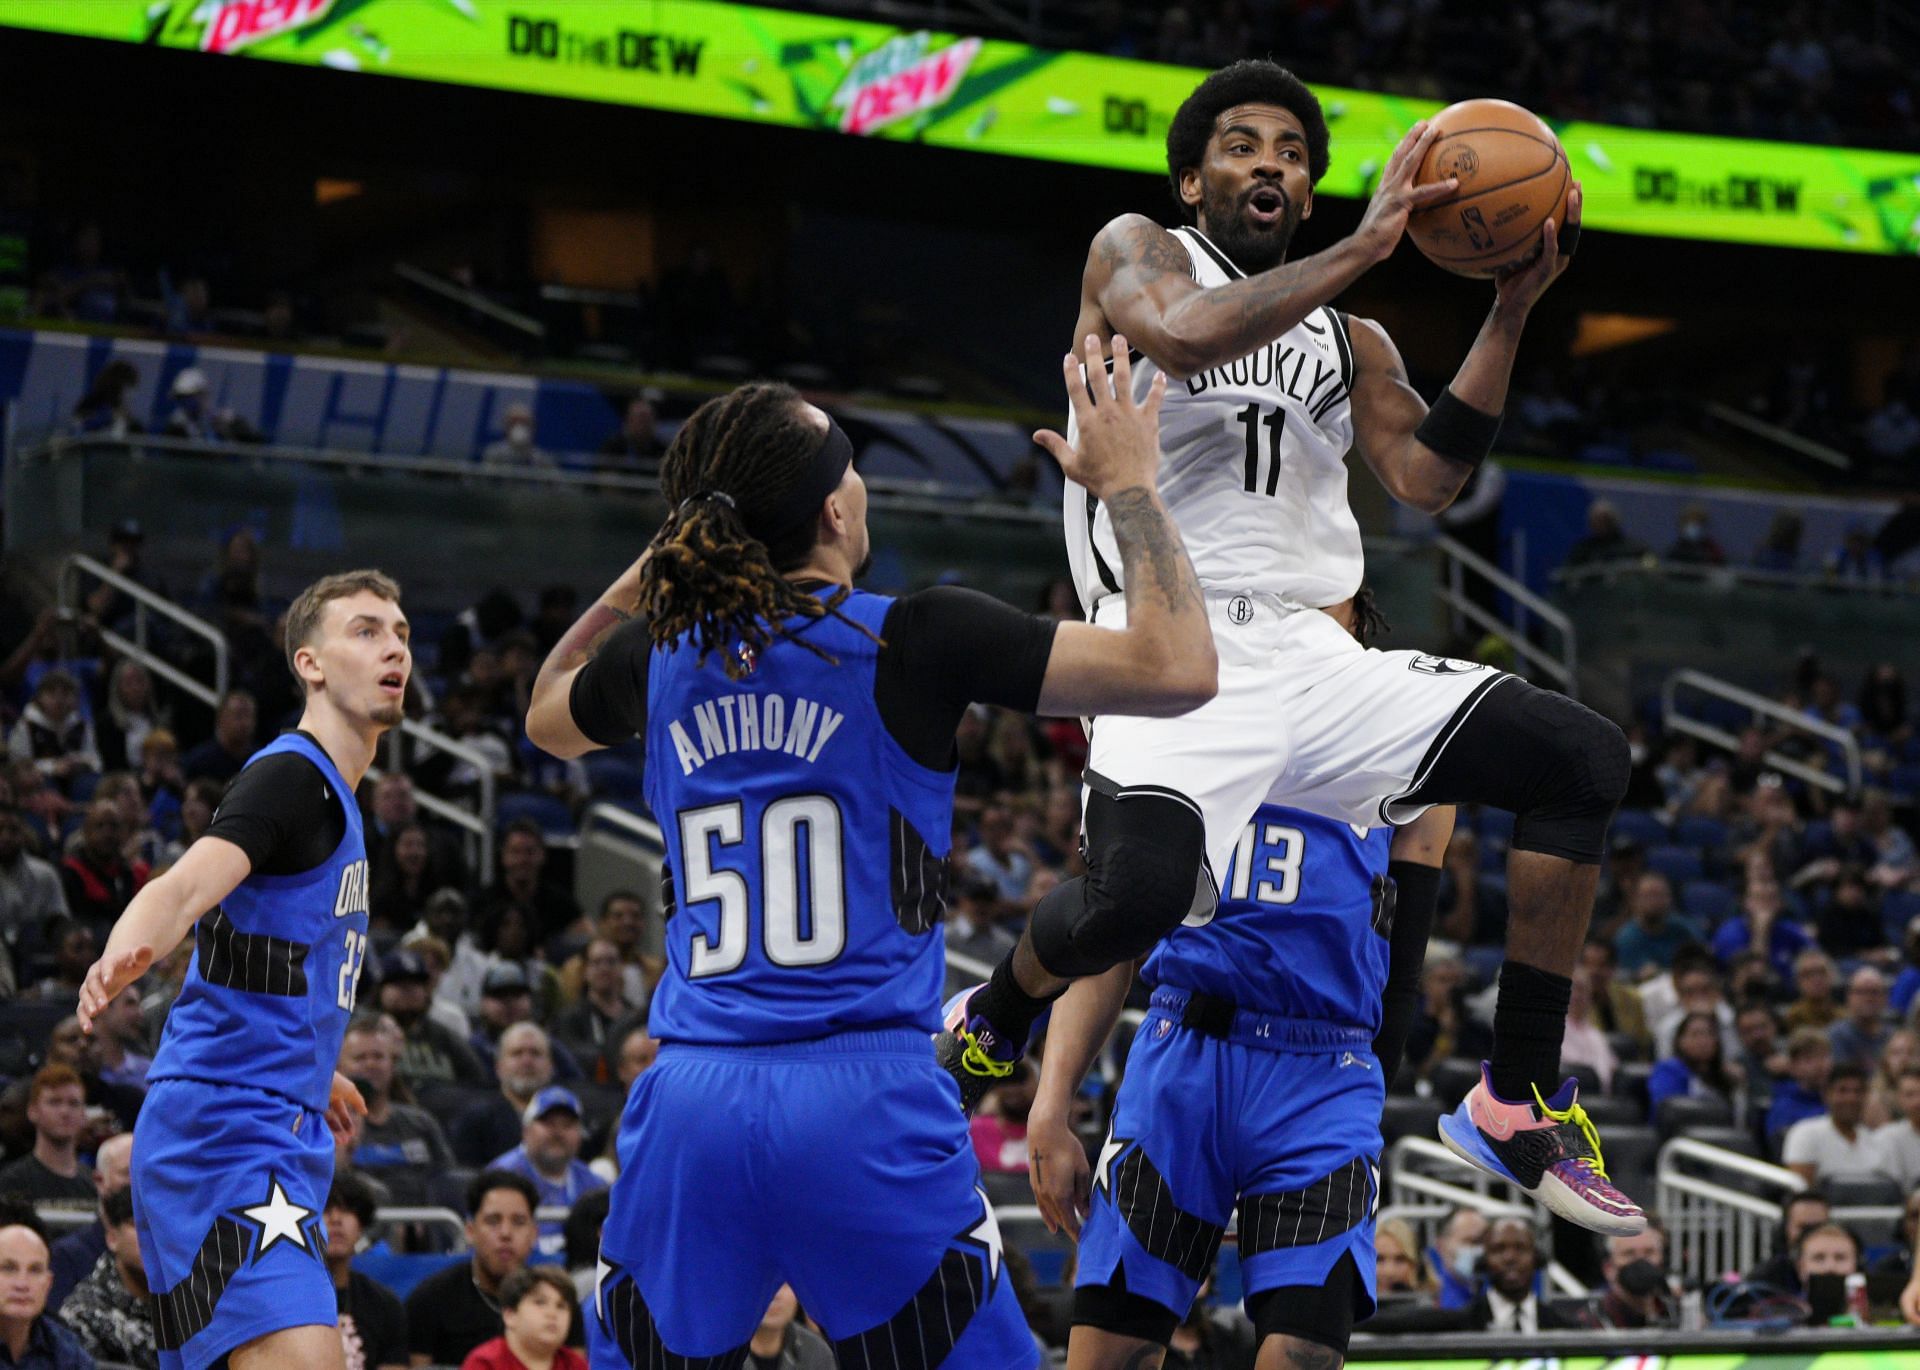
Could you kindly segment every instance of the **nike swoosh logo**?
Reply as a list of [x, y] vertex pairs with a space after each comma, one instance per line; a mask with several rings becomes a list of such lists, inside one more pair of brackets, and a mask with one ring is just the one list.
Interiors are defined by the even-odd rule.
[[1507, 1140], [1513, 1133], [1513, 1124], [1504, 1117], [1497, 1117], [1489, 1112], [1484, 1120], [1477, 1124], [1483, 1131], [1499, 1140]]

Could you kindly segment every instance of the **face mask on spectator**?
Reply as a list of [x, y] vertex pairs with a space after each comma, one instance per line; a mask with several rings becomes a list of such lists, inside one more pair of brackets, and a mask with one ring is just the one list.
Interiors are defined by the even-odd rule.
[[1456, 1249], [1451, 1258], [1451, 1265], [1455, 1274], [1463, 1280], [1470, 1280], [1476, 1276], [1482, 1257], [1482, 1248], [1477, 1245], [1466, 1245]]

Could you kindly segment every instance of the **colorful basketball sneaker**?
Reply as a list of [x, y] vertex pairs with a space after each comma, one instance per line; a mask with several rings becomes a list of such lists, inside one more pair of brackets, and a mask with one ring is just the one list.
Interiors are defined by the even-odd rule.
[[954, 1078], [959, 1088], [964, 1113], [971, 1115], [990, 1088], [1011, 1076], [1029, 1042], [1016, 1044], [1001, 1038], [985, 1018], [969, 1015], [967, 1009], [974, 995], [985, 986], [977, 985], [953, 995], [943, 1008], [944, 1029], [933, 1037], [938, 1064]]
[[1555, 1213], [1584, 1228], [1610, 1235], [1634, 1235], [1646, 1230], [1646, 1217], [1640, 1208], [1611, 1182], [1604, 1168], [1597, 1130], [1577, 1101], [1577, 1082], [1570, 1077], [1551, 1100], [1540, 1097], [1536, 1087], [1534, 1103], [1513, 1103], [1497, 1097], [1490, 1086], [1487, 1063], [1483, 1061], [1481, 1080], [1439, 1125], [1441, 1140], [1455, 1155], [1496, 1178], [1512, 1183]]

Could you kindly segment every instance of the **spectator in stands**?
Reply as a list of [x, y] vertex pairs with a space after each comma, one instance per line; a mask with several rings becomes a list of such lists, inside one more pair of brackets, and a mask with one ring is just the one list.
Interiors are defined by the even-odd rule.
[[182, 764], [183, 773], [188, 780], [205, 777], [224, 783], [231, 782], [254, 752], [257, 723], [257, 708], [255, 698], [245, 690], [230, 690], [221, 701], [215, 717], [213, 735], [187, 753]]
[[658, 437], [656, 404], [664, 397], [656, 390], [648, 389], [633, 397], [625, 410], [622, 425], [603, 442], [599, 450], [602, 465], [618, 471], [640, 474], [657, 473], [663, 449]]
[[143, 744], [151, 731], [165, 722], [153, 699], [152, 678], [144, 666], [130, 658], [124, 658], [115, 664], [109, 678], [105, 716], [98, 721], [96, 729], [99, 752], [104, 769], [115, 771], [138, 771], [143, 763]]
[[1795, 886], [1834, 881], [1846, 865], [1869, 867], [1874, 864], [1877, 854], [1875, 844], [1864, 832], [1861, 826], [1859, 806], [1845, 801], [1835, 803], [1829, 811], [1827, 829], [1824, 835], [1809, 842], [1806, 853], [1810, 861], [1792, 878]]
[[1870, 788], [1863, 795], [1861, 807], [1861, 830], [1874, 843], [1875, 857], [1868, 878], [1883, 889], [1899, 889], [1907, 887], [1920, 871], [1913, 837], [1893, 821], [1890, 799], [1886, 791]]
[[587, 1362], [580, 1352], [564, 1344], [577, 1317], [574, 1287], [563, 1273], [553, 1267], [524, 1267], [507, 1276], [500, 1286], [499, 1306], [504, 1332], [472, 1350], [462, 1364], [462, 1370], [587, 1370]]
[[428, 935], [444, 943], [448, 949], [445, 966], [436, 969], [429, 965], [434, 1008], [437, 1015], [444, 1003], [470, 1025], [462, 1035], [463, 1040], [471, 1034], [470, 1018], [478, 1015], [482, 982], [496, 959], [481, 947], [465, 896], [457, 889], [439, 889], [427, 901], [420, 923], [408, 934], [407, 943]]
[[1752, 559], [1754, 569], [1781, 574], [1798, 572], [1805, 523], [1797, 511], [1783, 508], [1776, 513], [1767, 533], [1755, 549]]
[[351, 1268], [364, 1235], [374, 1226], [377, 1207], [373, 1191], [364, 1178], [349, 1169], [336, 1172], [324, 1208], [326, 1239], [324, 1259], [336, 1293], [339, 1329], [347, 1368], [363, 1370], [403, 1370], [410, 1365], [408, 1328], [404, 1306], [391, 1291], [368, 1275]]
[[102, 235], [98, 224], [90, 221], [82, 224], [75, 236], [69, 255], [40, 279], [32, 312], [43, 316], [100, 324], [111, 324], [120, 320], [127, 288], [123, 271], [105, 262]]
[[117, 803], [102, 799], [89, 804], [79, 835], [60, 866], [70, 914], [98, 937], [118, 918], [148, 875], [145, 863], [128, 863], [122, 853], [128, 836]]
[[620, 1038], [616, 1062], [616, 1075], [623, 1094], [630, 1093], [634, 1081], [655, 1063], [660, 1043], [652, 1037], [645, 1022], [640, 1022], [627, 1029]]
[[[77, 1017], [69, 1015], [56, 1023], [48, 1036], [45, 1063], [65, 1065], [79, 1076], [92, 1120], [78, 1145], [82, 1154], [93, 1150], [96, 1143], [103, 1143], [117, 1131], [131, 1131], [144, 1099], [144, 1090], [110, 1083], [100, 1077], [96, 1037], [81, 1031]], [[9, 1090], [18, 1090], [23, 1105], [31, 1077], [16, 1082]]]
[[566, 1247], [566, 1267], [573, 1282], [576, 1299], [583, 1303], [592, 1298], [599, 1282], [598, 1263], [602, 1231], [610, 1209], [610, 1189], [603, 1187], [585, 1195], [573, 1205], [563, 1225]]
[[112, 801], [118, 809], [125, 838], [122, 847], [123, 857], [128, 863], [150, 867], [163, 848], [162, 838], [148, 823], [149, 809], [142, 796], [138, 779], [132, 772], [116, 771], [102, 777], [93, 794], [94, 801]]
[[1816, 913], [1817, 940], [1822, 949], [1837, 958], [1846, 959], [1870, 953], [1885, 954], [1886, 943], [1875, 898], [1877, 892], [1871, 889], [1862, 867], [1848, 865], [1840, 868], [1828, 896], [1819, 906]]
[[[615, 889], [603, 897], [592, 935], [615, 946], [621, 970], [621, 997], [632, 1005], [634, 1011], [643, 1011], [650, 1004], [654, 988], [664, 970], [664, 959], [642, 949], [646, 925], [655, 916], [647, 898], [634, 890]], [[559, 990], [563, 1003], [576, 1004], [588, 993], [585, 951], [570, 957], [559, 970]]]
[[1403, 1217], [1381, 1219], [1376, 1229], [1376, 1287], [1381, 1301], [1406, 1295], [1430, 1303], [1438, 1293], [1438, 1284], [1426, 1263], [1411, 1225]]
[[1793, 964], [1793, 982], [1797, 998], [1785, 1009], [1784, 1024], [1790, 1030], [1806, 1027], [1825, 1029], [1840, 1019], [1841, 1010], [1834, 997], [1837, 981], [1837, 971], [1831, 958], [1817, 948], [1808, 948], [1795, 957]]
[[[493, 1067], [498, 1052], [504, 1049], [504, 1034], [510, 1027], [535, 1021], [535, 994], [527, 963], [504, 957], [488, 970], [484, 980], [478, 1026], [469, 1039], [469, 1044], [486, 1065]], [[577, 1060], [563, 1046], [549, 1043], [556, 1078], [566, 1081], [579, 1080], [585, 1075]], [[542, 1001], [552, 996], [542, 993]]]
[[1763, 1000], [1745, 1000], [1735, 1011], [1735, 1031], [1741, 1048], [1735, 1060], [1746, 1089], [1749, 1117], [1757, 1122], [1764, 1119], [1771, 1108], [1774, 1077], [1787, 1073], [1787, 1058], [1779, 1043], [1779, 1026], [1772, 1007]]
[[94, 1032], [100, 1077], [108, 1083], [139, 1089], [145, 1089], [146, 1077], [151, 1063], [139, 988], [130, 985], [109, 1002], [96, 1018]]
[[76, 1000], [88, 969], [97, 957], [98, 941], [90, 928], [74, 919], [59, 919], [49, 926], [46, 937], [53, 951], [52, 974], [43, 978], [22, 996], [70, 1003]]
[[1562, 1050], [1562, 1063], [1567, 1066], [1582, 1065], [1590, 1067], [1598, 1078], [1603, 1092], [1609, 1091], [1618, 1061], [1606, 1033], [1595, 1016], [1591, 977], [1584, 968], [1576, 968], [1572, 978], [1570, 999]]
[[594, 936], [583, 952], [585, 991], [579, 1001], [556, 1014], [550, 1024], [553, 1037], [567, 1048], [598, 1083], [612, 1079], [612, 1064], [607, 1059], [620, 1025], [646, 1005], [629, 999], [620, 948], [607, 936]]
[[430, 863], [443, 875], [445, 884], [463, 886], [466, 876], [456, 835], [445, 826], [429, 818], [421, 812], [412, 778], [405, 771], [389, 770], [374, 783], [372, 806], [366, 817], [366, 839], [370, 852], [387, 851], [400, 828], [417, 822], [426, 828], [432, 850]]
[[176, 288], [170, 274], [163, 269], [160, 279], [164, 312], [164, 328], [166, 333], [174, 337], [215, 332], [217, 326], [212, 316], [209, 283], [203, 275], [193, 274], [183, 276]]
[[93, 1169], [95, 1186], [101, 1201], [95, 1220], [85, 1227], [68, 1232], [53, 1243], [51, 1254], [53, 1283], [48, 1306], [58, 1311], [74, 1288], [92, 1271], [103, 1255], [107, 1254], [105, 1200], [108, 1195], [129, 1190], [133, 1136], [132, 1132], [119, 1132], [102, 1142], [97, 1149]]
[[1912, 1282], [1916, 1271], [1916, 1252], [1920, 1250], [1920, 1189], [1914, 1189], [1906, 1199], [1895, 1235], [1898, 1247], [1871, 1260], [1868, 1267], [1868, 1276], [1879, 1276]]
[[1696, 946], [1677, 955], [1671, 978], [1675, 1006], [1661, 1016], [1654, 1029], [1655, 1060], [1673, 1055], [1678, 1028], [1688, 1013], [1705, 1013], [1712, 1017], [1718, 1028], [1725, 1058], [1730, 1058], [1738, 1052], [1738, 1040], [1734, 1028], [1734, 1013], [1723, 992], [1721, 978], [1710, 954], [1701, 954]]
[[485, 1068], [465, 1041], [429, 1015], [429, 973], [418, 953], [404, 949], [388, 954], [382, 961], [378, 997], [379, 1009], [393, 1018], [403, 1034], [405, 1043], [398, 1066], [398, 1073], [414, 1091], [425, 1084], [448, 1082], [481, 1087], [489, 1083]]
[[555, 465], [554, 458], [535, 445], [535, 419], [532, 407], [523, 401], [508, 406], [503, 416], [503, 435], [484, 449], [481, 461], [490, 466], [525, 467], [551, 467]]
[[1791, 1195], [1784, 1201], [1778, 1245], [1774, 1255], [1745, 1277], [1749, 1282], [1763, 1284], [1797, 1296], [1804, 1292], [1797, 1261], [1800, 1240], [1806, 1233], [1831, 1221], [1831, 1202], [1825, 1190], [1814, 1186]]
[[[502, 1282], [526, 1265], [535, 1245], [538, 1195], [532, 1183], [522, 1176], [500, 1171], [484, 1171], [473, 1180], [468, 1189], [466, 1235], [472, 1250], [471, 1259], [424, 1279], [406, 1299], [409, 1346], [415, 1365], [461, 1365], [476, 1346], [501, 1335], [505, 1328], [499, 1310]], [[585, 1331], [575, 1309], [569, 1343], [580, 1344]]]
[[1887, 568], [1882, 554], [1874, 544], [1872, 532], [1864, 523], [1854, 522], [1847, 526], [1840, 546], [1826, 558], [1826, 569], [1830, 578], [1848, 583], [1874, 585], [1883, 583], [1887, 577]]
[[159, 1355], [149, 1303], [150, 1293], [135, 1222], [132, 1189], [121, 1188], [102, 1197], [106, 1250], [88, 1275], [59, 1307], [59, 1315], [92, 1357], [141, 1370], [159, 1370]]
[[30, 833], [23, 816], [11, 806], [0, 806], [0, 939], [14, 957], [21, 957], [41, 945], [50, 922], [69, 915], [62, 880], [52, 865], [30, 851]]
[[579, 591], [572, 584], [556, 583], [543, 586], [539, 593], [535, 616], [530, 626], [535, 640], [538, 655], [543, 661], [579, 616]]
[[536, 1023], [522, 1022], [507, 1028], [500, 1036], [498, 1063], [499, 1090], [460, 1115], [449, 1132], [456, 1157], [465, 1165], [482, 1165], [518, 1143], [521, 1137], [523, 1114], [539, 1092], [554, 1082], [554, 1064], [548, 1035]]
[[1685, 506], [1681, 514], [1677, 539], [1669, 548], [1666, 555], [1668, 561], [1681, 565], [1706, 566], [1721, 566], [1727, 562], [1726, 554], [1711, 531], [1708, 511], [1704, 505], [1696, 503]]
[[[1826, 1307], [1818, 1295], [1818, 1282], [1823, 1277], [1831, 1277], [1834, 1284], [1859, 1271], [1862, 1253], [1859, 1238], [1847, 1227], [1831, 1221], [1815, 1227], [1802, 1234], [1795, 1255], [1796, 1272], [1802, 1289], [1811, 1295], [1808, 1326], [1824, 1326], [1829, 1318], [1844, 1310], [1840, 1307]], [[1840, 1299], [1836, 1298], [1830, 1301], [1839, 1305]]]
[[749, 1363], [759, 1370], [834, 1370], [840, 1363], [831, 1347], [816, 1333], [800, 1322], [798, 1300], [790, 1285], [783, 1284], [776, 1293], [748, 1346]]
[[354, 1168], [380, 1180], [398, 1205], [415, 1205], [427, 1202], [430, 1178], [452, 1167], [453, 1156], [439, 1121], [425, 1110], [394, 1096], [407, 1087], [396, 1076], [396, 1053], [388, 1023], [373, 1015], [363, 1014], [348, 1025], [337, 1069], [358, 1087], [368, 1109], [360, 1120], [350, 1158]]
[[982, 1170], [991, 1173], [1025, 1173], [1028, 1167], [1027, 1122], [1036, 1092], [1037, 1080], [1032, 1068], [1022, 1062], [1006, 1081], [990, 1090], [970, 1123], [972, 1145]]
[[1866, 1098], [1866, 1071], [1857, 1065], [1843, 1062], [1832, 1065], [1824, 1092], [1825, 1115], [1801, 1120], [1788, 1129], [1782, 1145], [1782, 1163], [1809, 1182], [1870, 1177], [1875, 1172], [1876, 1156], [1869, 1134], [1862, 1125]]
[[1620, 928], [1629, 919], [1633, 887], [1646, 869], [1645, 848], [1639, 840], [1626, 833], [1615, 833], [1610, 840], [1608, 856], [1596, 890], [1594, 914], [1590, 922], [1588, 936], [1591, 941], [1603, 941], [1611, 945]]
[[1888, 1019], [1889, 996], [1887, 979], [1876, 969], [1862, 966], [1849, 977], [1845, 998], [1845, 1016], [1829, 1028], [1829, 1037], [1836, 1063], [1857, 1065], [1864, 1070], [1871, 1068], [1894, 1030]]
[[1648, 550], [1644, 545], [1624, 532], [1616, 506], [1606, 499], [1596, 499], [1589, 507], [1587, 513], [1587, 532], [1572, 546], [1565, 565], [1573, 567], [1638, 560], [1646, 555]]
[[948, 951], [988, 965], [994, 965], [1017, 944], [1017, 934], [997, 917], [1003, 908], [997, 886], [968, 869], [952, 881], [949, 893], [949, 906], [942, 930]]
[[210, 402], [208, 377], [199, 367], [187, 367], [175, 376], [171, 389], [173, 405], [163, 429], [166, 436], [201, 442], [260, 442], [263, 436], [250, 422], [230, 408], [217, 408]]
[[46, 1312], [50, 1280], [48, 1231], [30, 1205], [23, 1202], [0, 1200], [0, 1347], [15, 1370], [94, 1370], [93, 1358], [82, 1347], [73, 1332]]
[[1862, 729], [1869, 738], [1889, 749], [1904, 746], [1915, 733], [1908, 711], [1907, 694], [1904, 678], [1897, 663], [1883, 662], [1873, 668], [1864, 680], [1858, 702]]
[[1469, 1013], [1466, 1004], [1467, 969], [1458, 956], [1430, 949], [1423, 969], [1421, 1006], [1407, 1039], [1406, 1058], [1425, 1075], [1443, 1060], [1457, 1056], [1476, 1059], [1492, 1045], [1489, 1030]]
[[1745, 863], [1741, 901], [1734, 916], [1725, 920], [1713, 935], [1712, 948], [1723, 965], [1750, 948], [1765, 950], [1780, 981], [1787, 981], [1798, 954], [1813, 944], [1805, 930], [1788, 916], [1779, 883], [1772, 866], [1762, 858]]
[[522, 818], [507, 825], [501, 836], [499, 877], [477, 901], [476, 922], [484, 928], [497, 922], [505, 909], [512, 908], [523, 916], [535, 946], [543, 945], [561, 935], [585, 935], [588, 931], [577, 904], [563, 887], [544, 876], [548, 858], [545, 836], [537, 822]]
[[1476, 1209], [1461, 1205], [1450, 1213], [1437, 1232], [1434, 1245], [1425, 1252], [1426, 1262], [1438, 1280], [1437, 1306], [1444, 1309], [1462, 1309], [1472, 1302], [1481, 1285], [1481, 1260], [1488, 1227], [1487, 1218]]
[[1369, 1331], [1393, 1333], [1419, 1331], [1484, 1331], [1498, 1334], [1531, 1336], [1542, 1330], [1579, 1326], [1578, 1315], [1540, 1300], [1536, 1285], [1545, 1261], [1532, 1226], [1525, 1219], [1506, 1217], [1495, 1220], [1487, 1230], [1483, 1262], [1487, 1282], [1465, 1308], [1387, 1310], [1377, 1315], [1367, 1326]]
[[1666, 1229], [1656, 1214], [1649, 1214], [1646, 1230], [1636, 1235], [1601, 1237], [1605, 1286], [1598, 1303], [1589, 1308], [1591, 1324], [1606, 1330], [1634, 1330], [1672, 1325], [1673, 1290], [1666, 1264]]
[[41, 676], [9, 739], [9, 754], [17, 760], [31, 760], [42, 775], [64, 793], [70, 793], [75, 778], [83, 773], [98, 773], [103, 767], [92, 723], [80, 707], [80, 687], [73, 673], [56, 667]]
[[1824, 1030], [1803, 1027], [1792, 1030], [1787, 1043], [1787, 1076], [1775, 1078], [1772, 1105], [1766, 1117], [1765, 1130], [1770, 1148], [1777, 1148], [1788, 1130], [1802, 1121], [1819, 1117], [1825, 1113], [1824, 1093], [1833, 1065], [1831, 1047]]
[[1869, 1093], [1865, 1118], [1867, 1126], [1876, 1128], [1898, 1119], [1901, 1111], [1898, 1101], [1898, 1080], [1909, 1067], [1920, 1066], [1920, 1029], [1903, 1027], [1895, 1029], [1879, 1052], [1875, 1066], [1870, 1071]]
[[28, 1091], [27, 1120], [35, 1132], [32, 1152], [0, 1169], [0, 1195], [16, 1195], [34, 1203], [87, 1208], [99, 1201], [92, 1170], [79, 1160], [78, 1142], [86, 1127], [86, 1101], [81, 1078], [72, 1068], [58, 1064], [44, 1065], [33, 1077]]
[[1896, 1099], [1898, 1113], [1894, 1120], [1879, 1128], [1872, 1135], [1876, 1169], [1897, 1183], [1903, 1191], [1911, 1194], [1920, 1193], [1920, 1063], [1906, 1066], [1898, 1079]]
[[430, 838], [425, 825], [416, 821], [399, 825], [382, 844], [371, 863], [372, 874], [369, 904], [371, 926], [378, 931], [397, 932], [418, 922], [431, 895], [449, 882], [435, 866]]
[[[582, 1112], [578, 1097], [562, 1086], [550, 1086], [538, 1092], [523, 1112], [521, 1141], [517, 1146], [492, 1160], [487, 1168], [507, 1171], [525, 1176], [539, 1190], [541, 1208], [570, 1208], [582, 1195], [606, 1187], [606, 1183], [579, 1158], [583, 1141]], [[559, 1219], [542, 1219], [536, 1248], [543, 1257], [558, 1257], [564, 1254], [565, 1240], [563, 1224]]]
[[1716, 1098], [1724, 1102], [1737, 1120], [1744, 1111], [1740, 1076], [1726, 1064], [1719, 1026], [1712, 1012], [1685, 1012], [1674, 1034], [1673, 1054], [1657, 1062], [1647, 1082], [1649, 1107], [1657, 1115], [1665, 1100], [1676, 1096]]
[[1683, 944], [1701, 941], [1702, 933], [1691, 921], [1675, 913], [1672, 885], [1666, 874], [1647, 870], [1636, 882], [1629, 908], [1629, 918], [1614, 939], [1620, 973], [1630, 979], [1643, 978], [1650, 973], [1671, 968], [1675, 954]]
[[1455, 828], [1443, 857], [1441, 879], [1437, 893], [1438, 918], [1436, 935], [1463, 945], [1495, 945], [1504, 938], [1507, 911], [1499, 892], [1482, 880], [1480, 841], [1472, 829], [1464, 826]]
[[1618, 963], [1617, 952], [1611, 940], [1589, 940], [1582, 948], [1580, 965], [1589, 978], [1594, 1020], [1605, 1032], [1623, 1034], [1644, 1046], [1650, 1045], [1651, 1037], [1646, 1024], [1643, 1006], [1637, 989], [1620, 981], [1615, 974]]
[[1007, 804], [995, 802], [983, 809], [979, 821], [979, 843], [967, 856], [966, 869], [980, 879], [993, 884], [1002, 902], [1013, 903], [1021, 898], [1033, 869], [1033, 858], [1017, 840], [1013, 815]]

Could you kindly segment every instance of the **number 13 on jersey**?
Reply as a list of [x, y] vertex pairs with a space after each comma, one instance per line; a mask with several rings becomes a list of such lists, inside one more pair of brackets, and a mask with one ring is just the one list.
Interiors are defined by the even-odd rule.
[[[795, 968], [823, 965], [837, 958], [846, 947], [846, 905], [841, 813], [833, 798], [816, 794], [785, 797], [769, 804], [762, 815], [757, 845], [762, 897], [761, 940], [766, 959], [776, 967]], [[718, 934], [697, 933], [693, 938], [688, 974], [692, 980], [736, 971], [746, 960], [752, 931], [748, 879], [736, 866], [756, 860], [745, 835], [743, 803], [735, 801], [680, 812], [679, 819], [686, 906], [711, 901], [718, 905]]]

